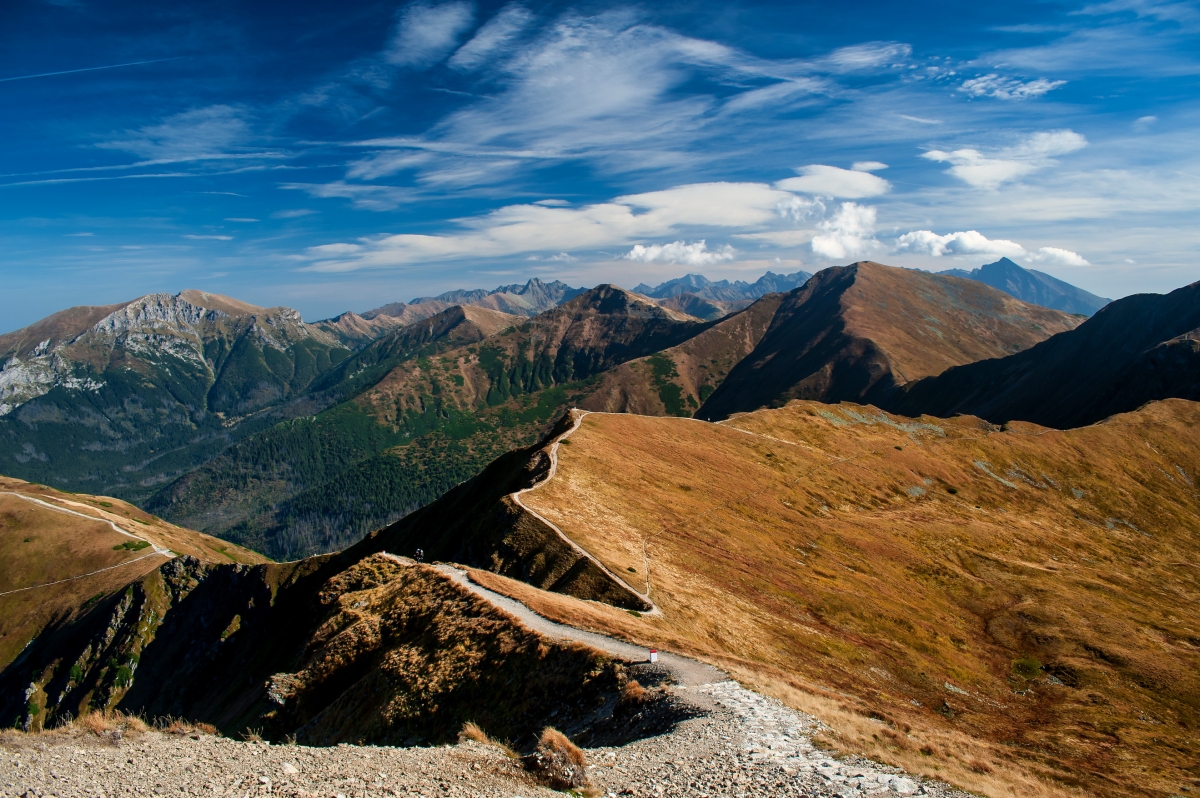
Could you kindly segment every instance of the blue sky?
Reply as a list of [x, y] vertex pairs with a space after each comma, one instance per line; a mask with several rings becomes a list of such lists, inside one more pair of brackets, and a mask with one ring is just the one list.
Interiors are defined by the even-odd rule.
[[68, 305], [110, 303], [153, 291], [201, 288], [261, 304], [295, 306], [310, 320], [457, 287], [488, 287], [538, 276], [577, 284], [654, 282], [688, 272], [752, 280], [764, 271], [812, 270], [862, 259], [929, 269], [975, 267], [1002, 254], [1108, 297], [1172, 289], [1200, 278], [1200, 4], [1194, 2], [830, 3], [663, 3], [307, 2], [7, 0], [0, 45], [0, 329], [11, 330]]

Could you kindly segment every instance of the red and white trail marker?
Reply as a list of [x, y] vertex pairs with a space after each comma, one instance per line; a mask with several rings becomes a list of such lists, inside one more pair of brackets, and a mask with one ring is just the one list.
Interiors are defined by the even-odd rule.
[[656, 663], [658, 660], [658, 651], [655, 649], [649, 649], [649, 663]]

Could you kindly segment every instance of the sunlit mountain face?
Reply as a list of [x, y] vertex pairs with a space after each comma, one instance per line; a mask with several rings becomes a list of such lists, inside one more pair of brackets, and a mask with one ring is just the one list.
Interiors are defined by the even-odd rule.
[[146, 294], [196, 288], [262, 305], [295, 307], [309, 321], [455, 290], [560, 279], [573, 286], [657, 284], [691, 271], [718, 280], [753, 282], [765, 272], [792, 274], [868, 259], [934, 271], [973, 269], [1004, 257], [1105, 298], [1173, 289], [1195, 279], [1197, 132], [1200, 9], [1192, 2], [951, 4], [745, 2], [728, 4], [419, 2], [97, 3], [86, 0], [16, 0], [5, 5], [0, 44], [0, 264], [0, 330], [14, 330], [67, 306], [109, 304]]

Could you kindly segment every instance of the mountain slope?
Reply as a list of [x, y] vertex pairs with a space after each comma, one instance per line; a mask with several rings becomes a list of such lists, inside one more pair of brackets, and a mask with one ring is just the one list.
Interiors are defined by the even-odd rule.
[[949, 367], [1025, 349], [1055, 333], [1073, 328], [1081, 319], [1056, 311], [1027, 305], [981, 283], [863, 262], [821, 271], [800, 288], [789, 293], [754, 352], [737, 365], [699, 411], [700, 417], [712, 419], [783, 403], [791, 399], [880, 401], [904, 383], [944, 371]]
[[158, 485], [220, 451], [240, 430], [302, 396], [310, 383], [349, 353], [334, 337], [303, 322], [296, 311], [286, 308], [263, 309], [213, 294], [187, 290], [178, 295], [154, 294], [114, 307], [72, 309], [0, 338], [0, 467], [11, 474], [63, 486], [117, 494], [130, 499], [144, 498]]
[[1131, 411], [1148, 401], [1173, 397], [1200, 400], [1200, 282], [1163, 295], [1145, 294], [1126, 297], [1106, 306], [1074, 330], [1057, 335], [1028, 350], [1003, 358], [965, 365], [909, 386], [903, 395], [895, 396], [889, 406], [909, 412], [927, 412], [943, 415], [968, 412], [998, 423], [1018, 418], [1061, 429], [1096, 422], [1115, 413]]
[[213, 563], [262, 563], [266, 558], [221, 540], [167, 523], [115, 498], [63, 493], [47, 487], [0, 476], [0, 668], [6, 667], [47, 624], [62, 623], [111, 593], [117, 591], [164, 563], [175, 552]]
[[[314, 418], [289, 421], [243, 442], [156, 495], [149, 505], [159, 514], [286, 559], [342, 548], [439, 496], [510, 448], [532, 444], [567, 406], [584, 396], [586, 382], [610, 367], [685, 340], [707, 326], [611, 286], [602, 286], [513, 328], [509, 316], [480, 308], [460, 308], [394, 332], [354, 356], [327, 379], [358, 392]], [[386, 356], [394, 340], [406, 342], [402, 358]], [[451, 317], [466, 320], [458, 326], [448, 325]], [[424, 330], [437, 338], [425, 343]]]
[[[560, 281], [545, 283], [537, 278], [531, 278], [525, 285], [516, 284], [499, 287], [490, 291], [483, 289], [449, 291], [434, 297], [418, 297], [408, 304], [409, 308], [430, 303], [444, 302], [462, 305], [473, 305], [516, 315], [533, 316], [551, 309], [584, 293], [586, 289], [571, 287]], [[397, 302], [385, 307], [394, 315], [396, 310], [402, 310]]]
[[1193, 485], [1200, 471], [1200, 404], [1171, 399], [1094, 426], [1062, 433], [1021, 423], [1002, 430], [969, 416], [950, 420], [889, 416], [869, 407], [798, 402], [713, 424], [629, 415], [588, 414], [558, 453], [556, 476], [521, 499], [607, 567], [653, 598], [663, 615], [637, 617], [592, 603], [540, 600], [537, 611], [642, 643], [691, 653], [730, 669], [741, 680], [828, 718], [841, 745], [991, 795], [1023, 780], [1045, 779], [1089, 795], [1179, 795], [1200, 766], [1200, 625], [1200, 582], [1191, 563], [1200, 531], [1200, 496]]
[[588, 410], [656, 415], [689, 416], [721, 385], [735, 365], [752, 352], [767, 330], [784, 298], [784, 294], [768, 294], [744, 310], [726, 317], [684, 342], [648, 356], [625, 363], [605, 372], [598, 382], [588, 388], [577, 406]]
[[941, 275], [970, 279], [989, 285], [1025, 302], [1066, 312], [1090, 316], [1113, 300], [1102, 298], [1042, 272], [1026, 269], [1005, 257], [998, 261], [970, 271], [955, 269], [940, 272]]
[[[295, 547], [268, 547], [268, 541], [248, 532], [246, 525], [275, 527], [277, 512], [287, 513], [287, 499], [335, 477], [405, 439], [404, 435], [379, 424], [355, 403], [340, 405], [312, 417], [282, 422], [236, 443], [208, 463], [159, 490], [145, 505], [152, 511], [181, 523], [223, 536], [240, 527], [232, 537], [285, 558], [344, 547], [370, 530], [356, 525], [339, 529], [333, 537]], [[347, 358], [312, 385], [310, 390], [338, 402], [369, 388], [400, 364], [478, 342], [510, 326], [520, 318], [482, 308], [454, 306], [432, 317], [394, 330]], [[415, 500], [393, 491], [386, 497], [375, 497], [373, 523], [383, 525], [412, 507]]]

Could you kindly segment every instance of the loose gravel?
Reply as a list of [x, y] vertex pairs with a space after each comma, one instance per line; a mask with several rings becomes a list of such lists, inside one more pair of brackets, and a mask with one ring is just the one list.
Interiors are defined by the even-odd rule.
[[[436, 748], [394, 748], [346, 745], [318, 748], [237, 741], [205, 735], [182, 736], [152, 731], [119, 741], [78, 732], [0, 736], [0, 798], [19, 796], [249, 796], [280, 795], [301, 798], [434, 797], [499, 796], [507, 798], [562, 795], [535, 784], [519, 762], [495, 747], [474, 742]], [[949, 798], [966, 795], [942, 785], [907, 776], [900, 770], [859, 758], [838, 759], [814, 746], [811, 737], [822, 727], [817, 720], [728, 681], [694, 687], [673, 687], [671, 700], [686, 703], [699, 712], [667, 733], [620, 746], [586, 749], [591, 780], [602, 796], [685, 796], [701, 798], [756, 796], [931, 796]]]

